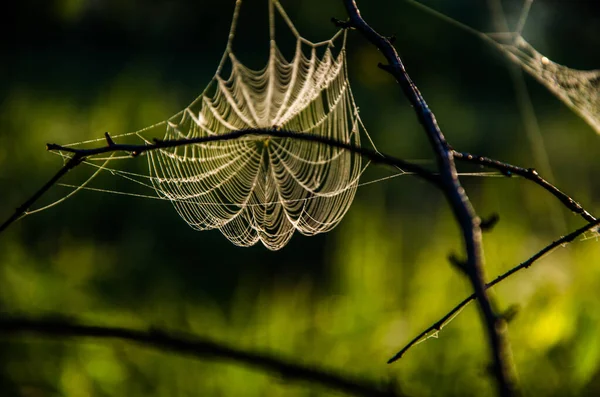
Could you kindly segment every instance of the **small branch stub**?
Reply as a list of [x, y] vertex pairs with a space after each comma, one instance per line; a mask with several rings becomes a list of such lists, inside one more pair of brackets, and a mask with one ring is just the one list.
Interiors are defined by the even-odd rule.
[[465, 260], [459, 258], [455, 253], [451, 253], [448, 257], [448, 259], [453, 266], [458, 269], [465, 274], [469, 273], [468, 272], [467, 263]]
[[512, 304], [514, 305], [511, 305], [503, 312], [501, 314], [502, 319], [507, 323], [511, 322], [519, 313], [520, 311], [520, 306], [516, 304]]
[[488, 232], [492, 230], [496, 225], [499, 221], [500, 218], [498, 213], [494, 213], [489, 216], [490, 217], [484, 218], [482, 218], [480, 222], [480, 227], [483, 232]]
[[109, 133], [110, 132], [105, 132], [105, 134], [104, 135], [106, 140], [109, 147], [115, 145], [115, 143], [111, 137]]
[[387, 64], [378, 63], [377, 67], [378, 66], [381, 69], [389, 73], [393, 74], [394, 72], [392, 66], [391, 66]]
[[350, 20], [341, 20], [334, 17], [333, 18], [332, 16], [331, 21], [336, 27], [343, 29], [353, 29], [354, 27], [351, 22]]

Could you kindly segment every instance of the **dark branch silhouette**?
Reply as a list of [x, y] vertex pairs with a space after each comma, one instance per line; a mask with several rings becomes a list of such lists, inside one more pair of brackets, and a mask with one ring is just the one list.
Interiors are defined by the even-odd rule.
[[401, 169], [406, 172], [414, 174], [438, 187], [440, 183], [440, 177], [418, 165], [377, 151], [322, 136], [307, 133], [272, 129], [245, 129], [218, 135], [188, 139], [168, 140], [155, 139], [153, 144], [140, 145], [126, 144], [116, 144], [107, 132], [105, 135], [107, 145], [95, 148], [79, 149], [51, 143], [46, 145], [48, 151], [71, 152], [72, 156], [59, 171], [30, 198], [17, 208], [13, 214], [0, 226], [0, 234], [13, 223], [22, 217], [31, 206], [47, 191], [72, 169], [82, 163], [86, 158], [96, 155], [117, 152], [127, 152], [133, 156], [137, 156], [149, 151], [178, 147], [202, 143], [224, 141], [238, 139], [248, 136], [260, 136], [293, 139], [312, 142], [342, 149], [364, 157], [374, 163], [386, 165]]
[[[505, 272], [486, 285], [486, 289], [494, 286], [520, 270], [528, 268], [537, 261], [563, 245], [574, 241], [577, 237], [594, 228], [600, 225], [600, 220], [596, 220], [556, 240], [539, 251], [527, 260]], [[469, 303], [476, 299], [476, 295], [472, 294], [459, 303], [440, 319], [434, 323], [415, 337], [388, 361], [388, 364], [398, 360], [411, 348], [432, 332], [439, 331], [461, 310]]]
[[485, 157], [462, 152], [454, 151], [454, 157], [458, 160], [484, 166], [498, 170], [506, 176], [518, 175], [535, 183], [543, 188], [558, 199], [566, 208], [579, 215], [588, 222], [593, 222], [597, 219], [586, 210], [576, 201], [564, 193], [555, 186], [542, 178], [536, 170], [532, 168], [524, 168], [500, 161]]
[[47, 191], [72, 169], [79, 165], [82, 161], [84, 159], [80, 156], [75, 155], [70, 159], [65, 164], [53, 177], [20, 206], [16, 208], [14, 213], [4, 222], [0, 226], [0, 234], [13, 223], [22, 217], [29, 208]]
[[[66, 174], [89, 157], [107, 153], [126, 152], [135, 157], [150, 151], [197, 144], [261, 136], [307, 141], [346, 150], [376, 163], [399, 168], [408, 173], [412, 173], [441, 189], [445, 195], [462, 231], [467, 258], [463, 264], [455, 255], [453, 260], [470, 280], [475, 292], [461, 302], [442, 318], [412, 340], [388, 362], [394, 362], [413, 346], [433, 331], [440, 331], [467, 303], [477, 299], [482, 313], [493, 357], [493, 368], [500, 396], [512, 396], [518, 392], [510, 356], [510, 349], [503, 330], [504, 318], [494, 312], [487, 290], [520, 270], [528, 267], [563, 244], [571, 242], [580, 235], [597, 226], [599, 222], [577, 202], [540, 176], [534, 169], [523, 168], [499, 161], [454, 150], [447, 142], [426, 102], [408, 74], [392, 43], [393, 39], [381, 36], [362, 19], [355, 1], [343, 0], [350, 17], [348, 21], [335, 21], [339, 27], [356, 29], [381, 51], [389, 63], [379, 67], [393, 76], [415, 110], [416, 114], [426, 133], [436, 157], [439, 175], [413, 163], [348, 143], [308, 133], [274, 129], [247, 129], [206, 137], [172, 140], [156, 140], [151, 144], [136, 145], [115, 143], [108, 133], [105, 134], [106, 145], [95, 148], [80, 149], [53, 144], [47, 144], [48, 150], [70, 153], [70, 157], [63, 167], [30, 198], [21, 205], [0, 227], [0, 233], [25, 214], [29, 207]], [[584, 218], [588, 224], [555, 241], [524, 262], [486, 284], [484, 275], [481, 237], [482, 229], [495, 222], [484, 222], [478, 217], [458, 179], [455, 160], [481, 165], [498, 170], [507, 176], [517, 175], [535, 183], [557, 198], [565, 207]], [[230, 361], [277, 373], [286, 378], [312, 382], [352, 394], [370, 396], [397, 396], [390, 388], [382, 388], [372, 383], [288, 362], [272, 356], [244, 351], [198, 337], [169, 334], [159, 330], [139, 331], [122, 328], [80, 325], [66, 320], [36, 320], [14, 317], [0, 318], [0, 334], [33, 333], [46, 336], [69, 337], [117, 338], [164, 350], [205, 358]]]
[[187, 355], [197, 358], [233, 362], [275, 374], [285, 379], [296, 381], [302, 381], [316, 384], [352, 395], [367, 397], [400, 397], [404, 395], [394, 389], [392, 384], [382, 385], [375, 382], [336, 373], [326, 370], [290, 362], [272, 355], [247, 351], [195, 336], [170, 333], [154, 328], [147, 331], [134, 330], [126, 328], [83, 325], [64, 318], [36, 319], [13, 316], [0, 316], [0, 335], [23, 334], [33, 334], [47, 337], [70, 338], [74, 337], [81, 338], [90, 337], [96, 339], [117, 339], [132, 342], [163, 351]]
[[383, 54], [389, 64], [378, 66], [393, 76], [399, 84], [403, 92], [413, 107], [419, 121], [423, 127], [435, 154], [442, 183], [442, 189], [449, 203], [462, 232], [467, 258], [462, 268], [469, 279], [480, 307], [493, 357], [493, 372], [497, 381], [499, 396], [508, 397], [517, 394], [518, 390], [508, 342], [503, 324], [504, 320], [495, 313], [486, 290], [483, 262], [482, 240], [480, 224], [480, 220], [458, 178], [454, 158], [454, 152], [442, 133], [432, 112], [418, 89], [408, 74], [401, 59], [389, 39], [379, 34], [364, 21], [354, 0], [343, 0], [349, 17], [348, 21], [340, 24], [341, 27], [347, 28], [351, 27], [357, 30]]

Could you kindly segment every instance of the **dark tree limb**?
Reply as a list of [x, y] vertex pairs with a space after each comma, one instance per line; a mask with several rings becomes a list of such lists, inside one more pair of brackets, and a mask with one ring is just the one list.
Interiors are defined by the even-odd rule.
[[557, 198], [564, 206], [590, 223], [594, 222], [596, 218], [586, 210], [576, 201], [560, 190], [555, 186], [540, 176], [538, 172], [532, 168], [524, 168], [500, 161], [481, 156], [475, 155], [469, 153], [454, 151], [454, 155], [455, 159], [465, 162], [481, 165], [490, 168], [495, 169], [507, 176], [517, 175], [527, 179], [535, 183]]
[[70, 158], [60, 170], [47, 182], [26, 201], [23, 204], [16, 208], [14, 213], [4, 222], [0, 226], [0, 234], [13, 223], [22, 217], [29, 208], [66, 174], [72, 169], [79, 165], [84, 160], [83, 156], [75, 154], [74, 156]]
[[375, 163], [400, 168], [405, 171], [413, 173], [433, 184], [439, 185], [440, 181], [438, 177], [424, 168], [412, 163], [377, 151], [323, 136], [303, 132], [275, 129], [244, 129], [217, 135], [185, 139], [167, 140], [155, 139], [153, 144], [142, 145], [122, 144], [116, 144], [106, 132], [107, 145], [89, 149], [81, 149], [53, 144], [47, 144], [47, 150], [72, 153], [83, 158], [87, 158], [96, 155], [117, 152], [126, 152], [136, 156], [146, 152], [204, 143], [234, 140], [251, 136], [259, 136], [292, 139], [294, 140], [312, 142], [342, 149], [361, 156]]
[[8, 316], [0, 316], [0, 335], [15, 335], [32, 334], [45, 337], [66, 338], [114, 339], [132, 342], [151, 348], [168, 352], [182, 354], [201, 359], [232, 362], [278, 375], [287, 380], [308, 382], [346, 393], [350, 395], [368, 397], [400, 397], [404, 395], [394, 390], [391, 384], [384, 385], [368, 380], [360, 379], [305, 365], [294, 363], [272, 355], [247, 351], [195, 336], [170, 333], [156, 329], [144, 331], [115, 327], [84, 325], [62, 318], [48, 319], [33, 319], [24, 317]]
[[143, 153], [156, 150], [190, 145], [202, 143], [232, 140], [250, 136], [259, 136], [283, 138], [312, 142], [342, 149], [361, 156], [375, 163], [391, 166], [415, 174], [421, 178], [437, 186], [440, 186], [440, 177], [418, 165], [380, 152], [322, 136], [307, 133], [272, 129], [248, 129], [235, 131], [219, 135], [187, 139], [169, 140], [155, 140], [154, 144], [139, 145], [115, 143], [109, 134], [105, 133], [107, 144], [98, 148], [81, 149], [53, 144], [47, 144], [47, 150], [69, 153], [73, 155], [58, 172], [32, 196], [16, 209], [14, 213], [0, 226], [0, 234], [13, 223], [22, 217], [31, 206], [49, 189], [71, 170], [88, 158], [97, 155], [118, 152], [126, 152], [135, 157]]
[[[537, 261], [558, 248], [573, 241], [578, 237], [586, 232], [591, 230], [600, 225], [600, 220], [596, 220], [556, 240], [542, 249], [525, 261], [502, 274], [486, 285], [486, 289], [490, 288], [501, 282], [520, 270], [528, 268]], [[432, 332], [439, 331], [459, 312], [468, 304], [477, 298], [475, 294], [472, 294], [459, 303], [445, 315], [415, 337], [388, 361], [389, 364], [401, 358], [406, 352]]]
[[467, 258], [464, 268], [473, 288], [481, 310], [492, 354], [493, 364], [493, 372], [497, 382], [499, 395], [503, 397], [514, 396], [517, 392], [516, 378], [512, 364], [510, 348], [505, 331], [504, 320], [494, 312], [490, 298], [486, 291], [485, 278], [483, 265], [482, 232], [480, 226], [480, 220], [458, 178], [454, 158], [454, 152], [446, 140], [436, 121], [435, 117], [415, 84], [409, 76], [398, 54], [389, 39], [379, 34], [364, 21], [354, 0], [343, 0], [349, 17], [346, 27], [350, 26], [358, 31], [369, 41], [378, 48], [389, 64], [379, 66], [394, 77], [399, 84], [403, 92], [415, 110], [417, 118], [422, 125], [435, 154], [442, 183], [442, 189], [449, 203], [462, 232]]

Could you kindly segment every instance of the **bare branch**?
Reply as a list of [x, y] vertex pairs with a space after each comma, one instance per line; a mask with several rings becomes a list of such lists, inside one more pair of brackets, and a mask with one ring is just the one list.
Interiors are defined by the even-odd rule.
[[153, 144], [140, 145], [124, 144], [115, 144], [107, 133], [107, 145], [89, 149], [80, 149], [53, 144], [47, 144], [47, 150], [69, 152], [84, 158], [96, 155], [117, 152], [127, 152], [135, 156], [151, 151], [162, 149], [193, 145], [201, 143], [216, 142], [234, 140], [250, 136], [259, 136], [281, 138], [312, 142], [342, 149], [361, 156], [374, 163], [392, 166], [414, 174], [436, 185], [440, 183], [439, 178], [429, 171], [415, 164], [377, 151], [323, 136], [309, 133], [275, 129], [244, 129], [221, 134], [202, 137], [172, 140], [163, 140], [155, 139]]
[[555, 186], [541, 177], [535, 169], [531, 168], [524, 168], [500, 161], [481, 156], [474, 155], [469, 153], [454, 151], [454, 157], [458, 160], [484, 166], [498, 170], [507, 176], [517, 175], [527, 179], [537, 184], [554, 196], [567, 208], [573, 212], [579, 215], [588, 222], [593, 222], [597, 219], [586, 210], [576, 201], [560, 190]]
[[413, 174], [437, 186], [440, 186], [440, 177], [415, 164], [380, 152], [322, 136], [307, 133], [272, 129], [248, 129], [235, 131], [223, 134], [189, 139], [167, 140], [155, 140], [154, 144], [139, 145], [125, 144], [116, 144], [107, 132], [105, 134], [107, 145], [95, 148], [81, 149], [50, 143], [46, 145], [48, 151], [58, 151], [74, 154], [67, 163], [41, 188], [31, 197], [18, 207], [15, 211], [0, 227], [0, 234], [13, 223], [22, 217], [26, 212], [42, 195], [62, 178], [69, 171], [77, 166], [87, 158], [96, 155], [117, 152], [126, 152], [135, 157], [143, 153], [161, 149], [192, 145], [202, 143], [224, 141], [237, 139], [247, 136], [266, 136], [291, 139], [312, 142], [342, 149], [361, 156], [375, 163], [391, 166]]
[[46, 183], [27, 200], [22, 204], [16, 208], [14, 213], [4, 222], [0, 226], [0, 234], [13, 223], [22, 217], [25, 212], [47, 191], [72, 169], [79, 165], [84, 159], [82, 156], [76, 154], [67, 161], [63, 167]]
[[71, 338], [117, 339], [136, 343], [154, 349], [191, 356], [197, 358], [232, 362], [276, 374], [286, 379], [313, 383], [351, 395], [369, 397], [373, 396], [384, 397], [399, 397], [404, 396], [387, 385], [381, 385], [369, 380], [359, 379], [325, 370], [295, 363], [267, 354], [247, 351], [195, 336], [170, 333], [155, 328], [145, 331], [114, 327], [83, 325], [63, 318], [45, 319], [34, 319], [23, 317], [5, 317], [0, 317], [0, 334], [9, 335], [34, 334], [46, 337]]
[[[573, 241], [579, 236], [592, 229], [600, 225], [600, 220], [596, 220], [556, 240], [539, 251], [527, 260], [505, 272], [486, 285], [486, 289], [491, 288], [520, 270], [528, 268], [537, 261], [560, 247]], [[472, 294], [459, 303], [445, 315], [415, 337], [388, 361], [388, 363], [393, 363], [402, 357], [406, 352], [432, 332], [439, 331], [459, 312], [468, 304], [476, 298], [476, 294]]]
[[479, 219], [467, 195], [458, 178], [454, 160], [454, 152], [448, 144], [436, 121], [435, 117], [418, 89], [409, 76], [398, 54], [389, 39], [379, 34], [364, 21], [354, 0], [342, 0], [349, 16], [348, 24], [357, 30], [368, 40], [381, 51], [389, 64], [379, 66], [394, 77], [414, 109], [418, 119], [425, 131], [435, 154], [442, 183], [442, 188], [462, 231], [467, 257], [465, 269], [479, 303], [485, 324], [493, 359], [493, 372], [497, 381], [499, 394], [503, 397], [513, 396], [517, 393], [516, 378], [511, 360], [510, 347], [503, 326], [504, 320], [495, 314], [486, 290], [483, 264], [482, 235]]

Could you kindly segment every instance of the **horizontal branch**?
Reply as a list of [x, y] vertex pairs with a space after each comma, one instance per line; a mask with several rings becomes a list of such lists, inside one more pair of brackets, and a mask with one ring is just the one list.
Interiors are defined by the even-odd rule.
[[204, 143], [234, 140], [249, 136], [259, 136], [281, 138], [312, 142], [342, 149], [361, 156], [375, 163], [399, 168], [406, 172], [410, 172], [436, 185], [440, 184], [439, 177], [426, 169], [418, 165], [380, 152], [330, 138], [309, 133], [275, 129], [244, 129], [221, 134], [202, 137], [177, 139], [173, 140], [163, 140], [155, 139], [154, 143], [141, 145], [125, 144], [117, 144], [113, 142], [111, 136], [106, 132], [107, 145], [96, 148], [80, 149], [53, 144], [47, 144], [47, 149], [51, 151], [59, 151], [72, 153], [85, 158], [96, 155], [117, 152], [126, 152], [136, 156], [146, 152]]
[[596, 218], [586, 210], [576, 201], [560, 190], [555, 186], [541, 177], [535, 169], [531, 168], [524, 168], [500, 161], [481, 156], [474, 155], [469, 153], [454, 151], [454, 158], [461, 161], [480, 165], [498, 170], [507, 176], [517, 175], [527, 179], [535, 183], [557, 198], [564, 206], [590, 223], [594, 222]]
[[290, 362], [272, 355], [247, 351], [241, 349], [223, 345], [217, 342], [195, 336], [185, 335], [177, 335], [160, 330], [154, 329], [147, 331], [142, 331], [125, 328], [84, 325], [64, 319], [34, 319], [23, 317], [5, 317], [0, 317], [0, 335], [33, 334], [45, 337], [56, 337], [60, 338], [81, 337], [100, 339], [116, 339], [140, 344], [144, 346], [168, 352], [182, 354], [198, 358], [233, 362], [264, 371], [274, 373], [284, 378], [316, 384], [352, 395], [368, 397], [374, 396], [383, 397], [401, 397], [389, 385], [384, 387], [374, 382], [355, 378], [325, 370]]
[[135, 157], [146, 152], [162, 149], [186, 146], [202, 143], [233, 140], [248, 136], [259, 136], [283, 138], [312, 142], [342, 149], [361, 156], [375, 163], [391, 166], [416, 175], [429, 182], [439, 187], [441, 183], [439, 176], [416, 164], [370, 149], [322, 136], [306, 133], [272, 129], [246, 129], [212, 136], [173, 140], [156, 140], [151, 144], [138, 145], [128, 144], [116, 144], [107, 132], [105, 135], [107, 144], [96, 148], [80, 149], [51, 143], [46, 145], [48, 151], [58, 151], [72, 154], [71, 158], [65, 164], [53, 177], [20, 206], [16, 208], [13, 214], [4, 222], [0, 226], [0, 234], [13, 223], [22, 217], [31, 206], [47, 191], [72, 169], [79, 165], [87, 158], [95, 155], [118, 152], [126, 152]]
[[[595, 220], [565, 236], [561, 237], [545, 247], [527, 260], [502, 274], [486, 285], [486, 289], [491, 288], [520, 270], [528, 268], [535, 262], [564, 244], [570, 243], [579, 236], [591, 230], [600, 225], [600, 220]], [[476, 295], [472, 294], [458, 304], [439, 320], [434, 323], [414, 338], [387, 362], [392, 363], [399, 359], [411, 348], [426, 337], [430, 332], [439, 331], [461, 310], [469, 303], [476, 299]]]

